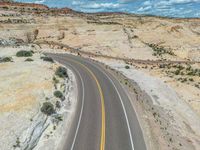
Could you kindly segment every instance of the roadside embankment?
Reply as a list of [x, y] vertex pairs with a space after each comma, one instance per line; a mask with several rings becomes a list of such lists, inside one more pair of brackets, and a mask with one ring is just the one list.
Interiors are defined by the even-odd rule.
[[77, 94], [75, 77], [71, 70], [63, 67], [56, 63], [50, 58], [45, 56], [29, 45], [24, 45], [18, 46], [11, 40], [4, 40], [0, 50], [0, 92], [1, 90], [0, 99], [0, 121], [2, 122], [0, 126], [0, 149], [8, 150], [15, 149], [28, 149], [55, 150], [61, 144], [63, 137], [67, 135], [71, 118], [75, 110]]

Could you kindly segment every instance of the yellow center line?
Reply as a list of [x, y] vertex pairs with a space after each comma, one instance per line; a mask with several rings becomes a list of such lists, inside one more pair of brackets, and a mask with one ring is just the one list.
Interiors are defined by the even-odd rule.
[[77, 61], [70, 59], [71, 61], [75, 62], [75, 63], [80, 65], [84, 68], [91, 74], [94, 79], [96, 83], [100, 94], [101, 100], [101, 104], [102, 112], [101, 110], [102, 114], [102, 122], [101, 133], [101, 137], [100, 150], [104, 150], [105, 148], [105, 107], [104, 98], [103, 94], [102, 89], [97, 78], [93, 72], [87, 67], [81, 63]]

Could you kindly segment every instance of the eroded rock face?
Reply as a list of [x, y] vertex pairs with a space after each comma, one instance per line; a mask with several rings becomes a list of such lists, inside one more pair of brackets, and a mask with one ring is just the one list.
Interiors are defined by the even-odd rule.
[[33, 19], [8, 19], [6, 20], [0, 20], [0, 23], [9, 24], [24, 24], [31, 23], [35, 23], [35, 20]]
[[0, 0], [0, 2], [13, 2], [13, 0]]
[[[32, 149], [35, 147], [39, 147], [36, 149], [43, 149], [44, 145], [43, 141], [53, 143], [51, 140], [56, 137], [53, 147], [57, 147], [62, 139], [61, 135], [65, 133], [63, 128], [68, 124], [70, 114], [71, 114], [69, 110], [73, 109], [72, 104], [76, 98], [75, 93], [75, 84], [74, 86], [75, 78], [73, 73], [65, 68], [68, 74], [67, 78], [59, 78], [55, 73], [59, 65], [51, 61], [44, 59], [44, 55], [40, 53], [32, 46], [19, 44], [23, 40], [18, 40], [14, 38], [7, 40], [0, 39], [2, 46], [0, 50], [0, 92], [1, 90], [0, 99], [0, 121], [3, 122], [0, 126], [0, 149], [10, 150], [13, 149]], [[53, 114], [47, 115], [40, 110], [45, 101], [51, 103], [54, 108]], [[33, 54], [28, 57], [17, 57], [16, 53], [23, 50], [29, 51]], [[53, 95], [55, 90], [58, 90], [62, 92], [64, 99], [57, 98]], [[1, 62], [1, 58], [12, 58], [12, 61], [5, 61]], [[20, 46], [14, 46], [17, 42]], [[59, 108], [57, 104], [59, 101]], [[27, 61], [28, 59], [32, 61]]]
[[[16, 145], [17, 137], [20, 142], [20, 146], [22, 146], [22, 139], [20, 138], [22, 133], [27, 130], [26, 135], [27, 141], [32, 133], [36, 137], [35, 133], [39, 134], [44, 129], [43, 125], [46, 121], [45, 117], [40, 112], [40, 104], [45, 98], [44, 96], [49, 96], [53, 87], [51, 79], [54, 72], [53, 70], [49, 70], [48, 67], [51, 67], [51, 64], [45, 63], [40, 59], [40, 54], [36, 54], [31, 58], [35, 61], [31, 62], [25, 62], [25, 58], [19, 58], [15, 57], [16, 52], [18, 52], [21, 48], [13, 48], [7, 46], [12, 46], [21, 41], [19, 40], [14, 39], [10, 40], [1, 40], [1, 44], [5, 47], [1, 47], [0, 54], [1, 57], [12, 57], [13, 62], [6, 62], [0, 63], [0, 74], [1, 78], [0, 91], [1, 91], [0, 98], [0, 120], [5, 123], [0, 125], [0, 135], [1, 139], [0, 142], [1, 144], [0, 149], [11, 149], [18, 145]], [[36, 130], [33, 133], [29, 127]], [[41, 117], [33, 117], [37, 114]], [[45, 75], [41, 72], [46, 71]], [[29, 49], [29, 47], [24, 47], [25, 49]], [[40, 131], [37, 126], [41, 128]], [[28, 132], [29, 129], [32, 132]], [[48, 80], [44, 79], [47, 78]]]

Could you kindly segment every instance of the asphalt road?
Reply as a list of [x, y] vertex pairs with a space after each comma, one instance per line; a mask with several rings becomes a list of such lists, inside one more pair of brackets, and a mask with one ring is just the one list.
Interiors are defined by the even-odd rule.
[[64, 65], [71, 68], [73, 71], [75, 73], [78, 85], [78, 102], [76, 112], [70, 131], [69, 135], [66, 140], [63, 150], [146, 150], [146, 147], [141, 129], [139, 124], [134, 110], [127, 95], [127, 94], [118, 81], [112, 74], [108, 72], [101, 66], [95, 62], [90, 60], [85, 59], [80, 57], [66, 54], [47, 54], [55, 60]]

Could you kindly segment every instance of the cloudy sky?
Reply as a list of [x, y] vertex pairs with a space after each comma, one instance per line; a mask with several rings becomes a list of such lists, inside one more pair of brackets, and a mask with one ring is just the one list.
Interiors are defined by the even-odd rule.
[[31, 2], [45, 4], [51, 7], [69, 7], [79, 11], [90, 12], [100, 12], [104, 11], [115, 12], [125, 12], [141, 14], [146, 14], [162, 16], [179, 17], [200, 17], [200, 0], [18, 0], [16, 1], [27, 2]]

